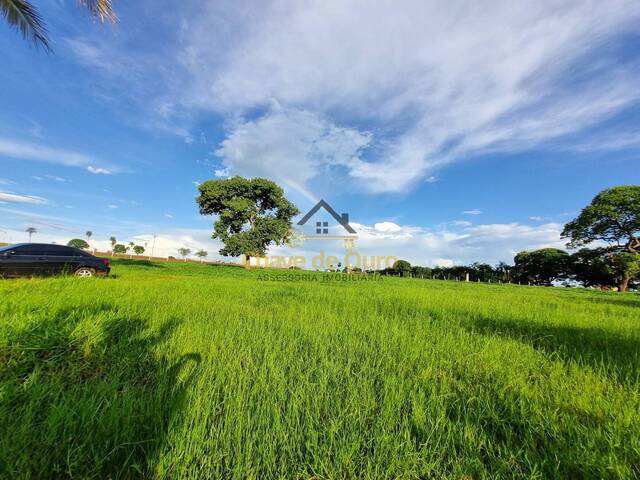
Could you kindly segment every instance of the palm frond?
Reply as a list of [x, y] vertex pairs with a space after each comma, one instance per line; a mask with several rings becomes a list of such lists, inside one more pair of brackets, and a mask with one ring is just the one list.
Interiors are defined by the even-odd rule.
[[25, 39], [34, 45], [41, 46], [47, 51], [51, 51], [46, 27], [42, 18], [34, 6], [27, 0], [0, 0], [0, 9], [6, 20], [10, 25], [19, 30]]
[[98, 18], [102, 21], [109, 21], [113, 23], [117, 22], [118, 20], [114, 10], [113, 11], [111, 0], [78, 0], [79, 4], [87, 8], [92, 16]]

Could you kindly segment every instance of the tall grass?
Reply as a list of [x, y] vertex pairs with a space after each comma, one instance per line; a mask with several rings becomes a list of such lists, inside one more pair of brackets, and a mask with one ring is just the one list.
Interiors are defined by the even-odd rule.
[[640, 478], [640, 302], [638, 296], [585, 291], [386, 278], [378, 282], [312, 281], [276, 282], [260, 280], [261, 271], [188, 264], [114, 261], [115, 278], [89, 280], [69, 278], [0, 281], [0, 478]]

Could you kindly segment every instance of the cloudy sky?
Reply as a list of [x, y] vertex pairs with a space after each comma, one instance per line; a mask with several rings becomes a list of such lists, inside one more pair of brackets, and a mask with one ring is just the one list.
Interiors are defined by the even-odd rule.
[[219, 245], [210, 239], [212, 219], [199, 216], [194, 199], [198, 181], [235, 175], [268, 177], [280, 183], [303, 212], [323, 197], [340, 212], [348, 212], [360, 236], [358, 247], [363, 253], [396, 255], [420, 264], [510, 261], [517, 250], [565, 244], [558, 236], [563, 226], [601, 189], [616, 185], [640, 183], [640, 9], [638, 0], [406, 1], [196, 1], [142, 0], [134, 2], [113, 1], [121, 22], [109, 26], [91, 21], [73, 0], [36, 2], [48, 24], [54, 54], [29, 47], [16, 32], [0, 24], [0, 45], [4, 67], [0, 71], [0, 241], [25, 241], [25, 227], [36, 227], [35, 240], [62, 242], [92, 229], [95, 246], [103, 246], [112, 234], [122, 241], [148, 242], [157, 234], [157, 254], [169, 255], [182, 246], [208, 249], [214, 259]]

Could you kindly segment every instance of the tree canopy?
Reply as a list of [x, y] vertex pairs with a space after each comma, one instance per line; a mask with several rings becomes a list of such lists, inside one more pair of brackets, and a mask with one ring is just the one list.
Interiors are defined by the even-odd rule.
[[620, 186], [604, 190], [597, 195], [588, 206], [583, 209], [578, 217], [565, 225], [562, 236], [569, 239], [569, 247], [579, 247], [598, 241], [605, 242], [609, 245], [607, 261], [618, 282], [619, 291], [625, 291], [631, 279], [638, 274], [638, 266], [640, 262], [640, 186]]
[[403, 276], [408, 276], [412, 271], [411, 263], [405, 260], [398, 260], [396, 261], [395, 261], [392, 268], [396, 272], [400, 275]]
[[518, 253], [514, 259], [514, 263], [513, 276], [519, 281], [531, 283], [535, 285], [551, 285], [554, 280], [559, 280], [567, 276], [569, 261], [570, 258], [568, 252], [554, 248], [544, 248], [530, 252], [526, 251]]
[[635, 253], [640, 253], [640, 186], [620, 186], [601, 191], [588, 206], [583, 209], [578, 217], [565, 225], [562, 236], [570, 239], [569, 247], [579, 247], [598, 240], [606, 242], [620, 249]]
[[237, 176], [229, 179], [205, 181], [199, 185], [200, 194], [196, 199], [202, 215], [217, 215], [212, 236], [221, 240], [225, 246], [218, 252], [225, 256], [244, 256], [247, 266], [251, 257], [264, 256], [269, 245], [284, 243], [291, 228], [291, 220], [299, 211], [284, 195], [282, 188], [272, 181], [262, 178], [247, 179]]
[[122, 254], [126, 253], [127, 249], [127, 248], [125, 245], [121, 244], [115, 244], [113, 247], [113, 253], [118, 254]]
[[81, 249], [86, 249], [90, 248], [90, 246], [87, 241], [77, 238], [75, 238], [70, 240], [67, 244], [67, 246], [73, 247]]

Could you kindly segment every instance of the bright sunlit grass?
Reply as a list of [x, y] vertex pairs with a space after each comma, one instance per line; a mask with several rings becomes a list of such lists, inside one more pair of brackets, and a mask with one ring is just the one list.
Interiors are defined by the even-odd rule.
[[387, 278], [377, 282], [304, 281], [274, 282], [260, 280], [261, 271], [191, 264], [115, 261], [113, 278], [87, 280], [70, 278], [0, 281], [0, 478], [19, 478], [371, 478], [629, 478], [640, 476], [640, 300], [637, 295], [558, 289]]

